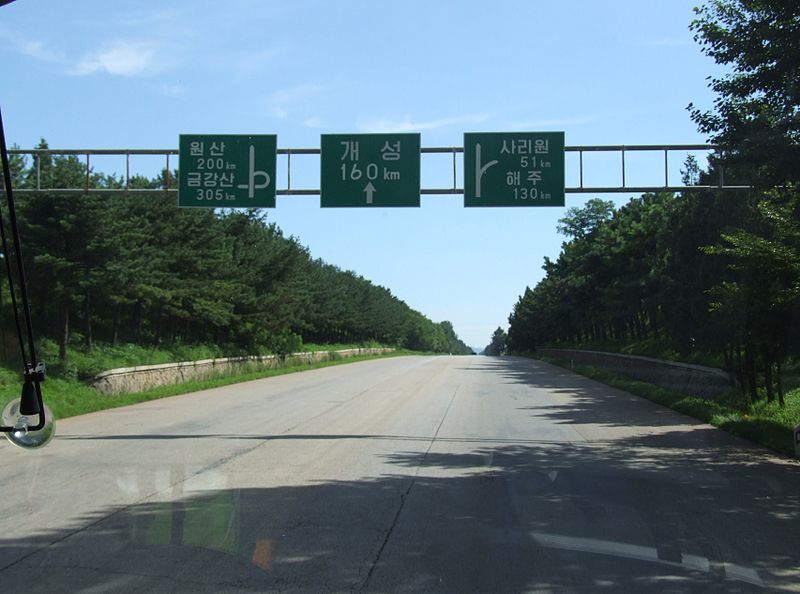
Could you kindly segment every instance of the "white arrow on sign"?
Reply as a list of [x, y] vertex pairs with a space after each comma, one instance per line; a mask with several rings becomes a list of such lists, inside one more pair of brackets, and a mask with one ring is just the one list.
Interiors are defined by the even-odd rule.
[[370, 181], [365, 187], [363, 191], [367, 193], [366, 204], [373, 204], [373, 195], [376, 189], [374, 185]]
[[[258, 189], [263, 189], [269, 186], [271, 180], [269, 174], [264, 171], [255, 171], [255, 147], [251, 144], [249, 147], [249, 176], [247, 184], [239, 184], [238, 188], [248, 190], [248, 198], [250, 199], [254, 198], [254, 192]], [[261, 178], [261, 183], [256, 184], [256, 179]]]
[[475, 149], [476, 163], [475, 167], [476, 171], [476, 177], [475, 184], [476, 188], [475, 193], [475, 198], [481, 198], [481, 188], [482, 190], [481, 181], [483, 176], [489, 168], [499, 163], [499, 160], [492, 160], [483, 165], [481, 163], [481, 144], [477, 143]]

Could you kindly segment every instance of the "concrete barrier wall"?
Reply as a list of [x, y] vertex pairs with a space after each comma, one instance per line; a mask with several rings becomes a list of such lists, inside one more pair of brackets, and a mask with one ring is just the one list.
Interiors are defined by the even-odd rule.
[[708, 399], [712, 399], [732, 387], [731, 375], [720, 369], [643, 357], [613, 353], [567, 349], [537, 349], [540, 355], [599, 367], [672, 390]]
[[101, 394], [111, 395], [138, 392], [166, 385], [182, 383], [188, 381], [205, 379], [238, 371], [260, 370], [301, 363], [311, 363], [325, 361], [335, 358], [344, 358], [365, 355], [377, 355], [395, 351], [391, 348], [359, 348], [334, 351], [324, 351], [295, 353], [282, 358], [277, 355], [224, 358], [114, 369], [102, 372], [88, 383]]

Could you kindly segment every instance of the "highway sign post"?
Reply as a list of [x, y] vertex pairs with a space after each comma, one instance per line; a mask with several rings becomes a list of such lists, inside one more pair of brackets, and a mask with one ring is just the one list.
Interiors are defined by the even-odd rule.
[[277, 135], [179, 135], [179, 207], [208, 207], [275, 208], [276, 186]]
[[420, 134], [393, 134], [330, 134], [321, 136], [321, 167], [320, 190], [322, 207], [420, 207]]
[[505, 206], [565, 206], [564, 132], [521, 132], [517, 133], [464, 133], [464, 207]]

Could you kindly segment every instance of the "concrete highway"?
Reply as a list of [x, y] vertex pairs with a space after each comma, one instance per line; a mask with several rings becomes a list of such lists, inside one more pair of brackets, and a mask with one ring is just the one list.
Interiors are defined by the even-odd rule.
[[539, 362], [513, 358], [459, 357], [404, 357], [351, 364], [251, 382], [58, 421], [56, 440], [40, 451], [25, 452], [0, 439], [0, 586], [19, 592], [687, 592], [800, 591], [800, 465], [713, 428], [643, 400]]

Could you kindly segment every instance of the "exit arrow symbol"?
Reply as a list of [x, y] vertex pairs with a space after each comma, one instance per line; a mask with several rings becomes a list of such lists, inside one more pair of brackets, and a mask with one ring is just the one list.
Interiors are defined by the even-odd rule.
[[373, 195], [376, 189], [374, 185], [370, 181], [365, 187], [363, 191], [366, 192], [367, 197], [366, 200], [367, 204], [373, 204]]

